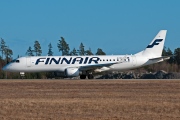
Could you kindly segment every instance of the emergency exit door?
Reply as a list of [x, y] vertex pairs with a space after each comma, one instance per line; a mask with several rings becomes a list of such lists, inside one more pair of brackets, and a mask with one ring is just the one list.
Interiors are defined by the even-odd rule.
[[133, 66], [136, 66], [136, 55], [135, 57], [133, 54], [132, 59]]

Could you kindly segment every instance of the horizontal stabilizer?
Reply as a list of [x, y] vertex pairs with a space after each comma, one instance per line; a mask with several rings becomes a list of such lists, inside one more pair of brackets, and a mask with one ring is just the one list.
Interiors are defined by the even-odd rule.
[[148, 60], [166, 60], [171, 59], [169, 58], [173, 56], [161, 56], [163, 57], [159, 57], [150, 59]]

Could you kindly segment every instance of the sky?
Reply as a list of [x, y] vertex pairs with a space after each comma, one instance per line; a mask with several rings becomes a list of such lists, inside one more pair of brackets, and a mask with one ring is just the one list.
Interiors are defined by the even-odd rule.
[[20, 56], [26, 56], [26, 52], [30, 45], [33, 48], [35, 40], [38, 40], [42, 49], [42, 55], [47, 55], [48, 51], [48, 44], [51, 43], [53, 48], [54, 55], [61, 55], [61, 52], [58, 51], [57, 44], [60, 37], [64, 37], [71, 50], [74, 48], [78, 49], [81, 42], [84, 44], [86, 50], [90, 48], [94, 54], [100, 47], [107, 55], [130, 54], [134, 54], [144, 49], [151, 41], [159, 31], [163, 29], [167, 30], [165, 46], [173, 51], [180, 46], [180, 0], [109, 0], [40, 0], [0, 0], [0, 38], [4, 39], [8, 47], [13, 50], [13, 58]]

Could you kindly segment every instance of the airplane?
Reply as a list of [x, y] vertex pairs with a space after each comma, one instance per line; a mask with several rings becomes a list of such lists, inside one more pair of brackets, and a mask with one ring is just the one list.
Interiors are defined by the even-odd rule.
[[4, 71], [17, 72], [23, 73], [26, 72], [56, 72], [58, 76], [70, 78], [71, 77], [75, 77], [80, 76], [80, 79], [93, 79], [94, 75], [93, 74], [102, 72], [113, 71], [123, 71], [133, 69], [152, 64], [156, 63], [161, 62], [170, 58], [169, 56], [161, 56], [164, 45], [167, 30], [160, 30], [159, 32], [147, 47], [142, 51], [133, 55], [106, 55], [84, 56], [33, 56], [21, 57], [14, 60], [5, 66], [3, 68]]

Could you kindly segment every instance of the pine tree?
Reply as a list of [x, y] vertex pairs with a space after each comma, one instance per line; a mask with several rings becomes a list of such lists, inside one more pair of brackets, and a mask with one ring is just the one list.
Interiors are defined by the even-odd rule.
[[5, 50], [7, 46], [6, 47], [4, 39], [1, 38], [0, 46], [0, 50], [2, 54], [2, 58], [3, 60], [3, 55], [5, 52]]
[[174, 59], [172, 51], [170, 49], [169, 47], [166, 52], [167, 57], [168, 56], [173, 56], [169, 58], [171, 59], [167, 60], [167, 61], [170, 65], [171, 64], [174, 62]]
[[169, 47], [166, 51], [166, 47], [165, 46], [162, 52], [162, 56], [171, 56], [173, 57], [169, 57], [171, 58], [167, 60], [167, 63], [172, 64], [174, 61], [174, 59], [172, 51], [171, 51]]
[[83, 56], [84, 54], [85, 56], [85, 51], [83, 43], [81, 43], [79, 47], [79, 51], [78, 49], [79, 55]]
[[87, 49], [85, 53], [87, 54], [85, 55], [93, 55], [92, 50], [91, 52], [91, 48], [90, 47], [88, 51]]
[[77, 56], [78, 55], [76, 49], [74, 48], [70, 53], [71, 56]]
[[47, 46], [49, 47], [48, 52], [48, 56], [53, 56], [52, 47], [51, 43]]
[[7, 62], [8, 64], [8, 60], [12, 58], [11, 57], [13, 54], [13, 52], [10, 48], [6, 47], [4, 51], [4, 53], [6, 57]]
[[174, 55], [176, 56], [174, 56], [175, 62], [179, 67], [180, 63], [180, 48], [176, 48], [174, 51]]
[[36, 40], [34, 44], [34, 51], [36, 56], [41, 56], [42, 52], [41, 48], [40, 43]]
[[62, 56], [67, 55], [69, 55], [69, 49], [70, 51], [69, 44], [68, 45], [63, 37], [62, 36], [60, 41], [59, 39], [59, 44], [58, 42], [57, 46], [60, 52], [61, 51], [62, 52]]
[[104, 53], [102, 49], [98, 48], [96, 54], [97, 55], [106, 55], [106, 54], [105, 51]]
[[28, 56], [34, 56], [33, 51], [30, 45], [26, 53]]
[[165, 45], [162, 52], [162, 56], [167, 56], [167, 53]]

